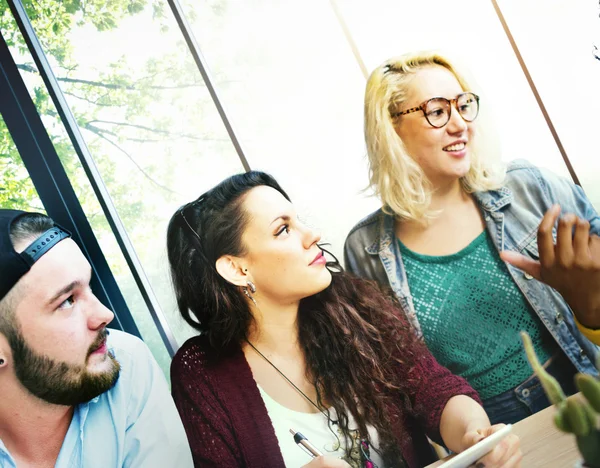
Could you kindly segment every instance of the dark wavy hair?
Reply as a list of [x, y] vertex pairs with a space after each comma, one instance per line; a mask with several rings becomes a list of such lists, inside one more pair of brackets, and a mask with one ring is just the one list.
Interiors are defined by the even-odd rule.
[[[424, 345], [415, 335], [401, 310], [401, 306], [389, 289], [383, 289], [374, 282], [352, 276], [344, 272], [334, 256], [326, 265], [332, 274], [332, 282], [326, 289], [301, 301], [298, 316], [299, 341], [305, 357], [308, 376], [316, 388], [318, 404], [329, 403], [335, 410], [349, 451], [353, 444], [348, 427], [348, 414], [352, 415], [361, 434], [367, 434], [367, 424], [372, 426], [378, 431], [381, 453], [389, 466], [404, 466], [395, 433], [400, 426], [403, 412], [411, 412], [410, 404], [404, 390], [407, 383], [398, 377], [400, 365], [406, 377], [423, 351]], [[230, 177], [177, 211], [170, 220], [167, 236], [168, 256], [179, 310], [187, 323], [208, 337], [210, 345], [218, 350], [247, 340], [253, 318], [248, 302], [241, 289], [220, 276], [215, 267], [217, 259], [224, 255], [242, 256], [246, 249], [241, 240], [247, 221], [247, 215], [243, 208], [244, 195], [254, 187], [269, 186], [280, 192], [286, 199], [291, 200], [272, 176], [261, 172], [254, 171]], [[402, 437], [411, 437], [407, 432]]]

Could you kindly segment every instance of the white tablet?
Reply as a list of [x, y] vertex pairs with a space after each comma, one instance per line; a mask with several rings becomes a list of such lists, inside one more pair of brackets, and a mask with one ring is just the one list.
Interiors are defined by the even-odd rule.
[[491, 451], [496, 445], [510, 433], [512, 429], [512, 425], [508, 424], [506, 426], [467, 449], [460, 453], [441, 465], [439, 468], [467, 468], [476, 463], [481, 458]]

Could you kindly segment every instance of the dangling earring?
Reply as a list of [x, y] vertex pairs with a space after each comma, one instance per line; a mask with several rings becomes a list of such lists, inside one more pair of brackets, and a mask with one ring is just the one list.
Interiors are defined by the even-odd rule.
[[[242, 287], [242, 289], [245, 295], [253, 302], [256, 307], [257, 303], [250, 292], [255, 293], [256, 291], [256, 287], [251, 281], [247, 281], [248, 287]], [[249, 292], [248, 288], [249, 289], [251, 290]]]
[[242, 288], [245, 295], [253, 302], [255, 306], [257, 306], [257, 302], [256, 301], [250, 293], [247, 287], [244, 287]]

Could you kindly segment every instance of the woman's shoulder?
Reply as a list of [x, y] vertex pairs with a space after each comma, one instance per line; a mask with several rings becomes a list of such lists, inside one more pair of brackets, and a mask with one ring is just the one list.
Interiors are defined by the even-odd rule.
[[375, 242], [379, 238], [381, 218], [386, 215], [381, 208], [363, 218], [357, 223], [352, 228], [347, 235], [345, 243], [345, 249], [354, 249], [358, 247], [362, 248]]
[[582, 207], [588, 207], [589, 201], [580, 187], [574, 184], [571, 178], [560, 175], [548, 169], [536, 166], [524, 160], [516, 160], [509, 164], [505, 185], [513, 194], [514, 201], [530, 200], [540, 202], [547, 210], [552, 204], [560, 203], [564, 210], [579, 213]]
[[212, 355], [207, 336], [199, 335], [190, 338], [181, 346], [174, 356], [171, 362], [171, 372], [172, 378], [181, 375], [196, 375], [200, 372], [204, 372], [212, 359]]
[[231, 346], [222, 350], [216, 350], [210, 343], [208, 336], [204, 335], [199, 335], [188, 339], [179, 349], [173, 358], [171, 364], [171, 380], [188, 380], [196, 383], [205, 382], [213, 378], [218, 374], [227, 373], [228, 369], [235, 366], [243, 355], [237, 346], [236, 350]]
[[370, 226], [377, 225], [379, 219], [383, 212], [381, 207], [363, 218], [354, 225], [350, 231], [348, 235], [349, 236], [355, 232], [361, 230], [368, 229]]
[[525, 185], [534, 189], [550, 189], [573, 185], [571, 181], [545, 168], [537, 166], [524, 159], [517, 159], [509, 163], [507, 169], [505, 184], [509, 186], [521, 186]]
[[524, 159], [518, 159], [509, 162], [507, 166], [505, 184], [508, 185], [541, 182], [544, 176], [540, 168], [536, 166]]

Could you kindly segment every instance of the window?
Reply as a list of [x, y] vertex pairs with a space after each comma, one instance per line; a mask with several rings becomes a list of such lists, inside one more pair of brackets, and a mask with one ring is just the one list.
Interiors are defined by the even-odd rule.
[[[472, 0], [413, 2], [386, 0], [304, 1], [184, 0], [183, 7], [251, 168], [273, 173], [297, 205], [299, 213], [321, 231], [340, 260], [345, 236], [358, 220], [380, 206], [378, 200], [367, 192], [368, 172], [363, 133], [364, 64], [369, 71], [388, 58], [411, 51], [437, 49], [461, 65], [482, 100], [481, 120], [488, 120], [490, 151], [499, 150], [504, 161], [523, 158], [568, 177], [567, 168], [491, 3]], [[52, 2], [24, 0], [25, 7], [102, 178], [179, 344], [194, 333], [180, 318], [173, 295], [166, 254], [166, 225], [175, 210], [230, 175], [244, 170], [166, 1]], [[600, 98], [593, 85], [600, 82], [600, 61], [592, 53], [600, 38], [581, 26], [583, 15], [598, 26], [598, 12], [557, 1], [525, 0], [518, 4], [501, 0], [500, 4], [538, 89], [578, 175], [593, 202], [600, 207], [599, 162], [593, 156]], [[0, 0], [0, 26], [61, 160], [143, 336], [165, 370], [170, 360], [147, 308], [57, 112], [4, 0]], [[4, 125], [0, 120], [1, 205], [27, 209], [43, 208]], [[536, 24], [536, 36], [530, 34], [532, 21]]]
[[[193, 29], [208, 63], [219, 79], [218, 85], [252, 167], [266, 170], [275, 175], [309, 219], [321, 229], [337, 255], [341, 254], [344, 238], [353, 224], [380, 205], [376, 199], [360, 192], [369, 182], [362, 127], [363, 98], [365, 79], [332, 6], [332, 2], [310, 1], [301, 3], [260, 1], [244, 2], [240, 0], [224, 3], [186, 2], [186, 12], [192, 20]], [[345, 0], [336, 4], [368, 72], [386, 59], [410, 51], [437, 49], [462, 64], [482, 99], [481, 120], [488, 120], [490, 150], [500, 149], [502, 158], [507, 161], [523, 158], [568, 177], [568, 171], [491, 4], [474, 0], [415, 2], [409, 4], [390, 0], [359, 1]]]
[[[594, 45], [600, 47], [600, 6], [598, 2], [573, 2], [530, 0], [518, 2], [501, 1], [500, 3], [511, 31], [574, 169], [587, 195], [598, 210], [600, 210], [600, 159], [598, 155], [598, 130], [600, 126], [600, 94], [597, 87], [600, 82], [600, 61], [595, 55]], [[531, 31], [531, 25], [535, 21], [535, 35]], [[547, 155], [538, 151], [540, 160]]]
[[491, 3], [472, 0], [413, 2], [409, 4], [390, 0], [376, 0], [367, 4], [356, 0], [347, 0], [339, 4], [369, 71], [388, 58], [408, 52], [423, 50], [438, 50], [458, 63], [482, 98], [480, 117], [493, 132], [486, 136], [493, 142], [490, 146], [500, 148], [502, 159], [506, 161], [522, 158], [566, 176], [568, 172], [529, 86]]
[[329, 3], [313, 0], [303, 2], [256, 0], [249, 2], [238, 0], [225, 2], [184, 2], [185, 10], [204, 55], [217, 80], [217, 85], [252, 168], [266, 171], [274, 175], [296, 204], [300, 215], [323, 233], [323, 241], [331, 242], [332, 250], [340, 259], [345, 237], [350, 229], [360, 218], [378, 207], [378, 201], [360, 192], [369, 184], [362, 129], [362, 107], [365, 79], [352, 54]]
[[[26, 7], [30, 18], [102, 177], [152, 286], [179, 344], [195, 332], [183, 322], [177, 309], [168, 272], [166, 253], [166, 224], [175, 210], [224, 178], [243, 169], [166, 2], [156, 2], [146, 6], [137, 2], [118, 2], [105, 9], [92, 4], [67, 5], [62, 2], [53, 2], [41, 8], [38, 2], [28, 1]], [[143, 336], [165, 369], [169, 360], [154, 324], [105, 218], [36, 68], [18, 33], [15, 31], [11, 50], [84, 209]]]
[[15, 209], [45, 213], [43, 205], [31, 180], [3, 119], [0, 114], [0, 207], [10, 209]]

